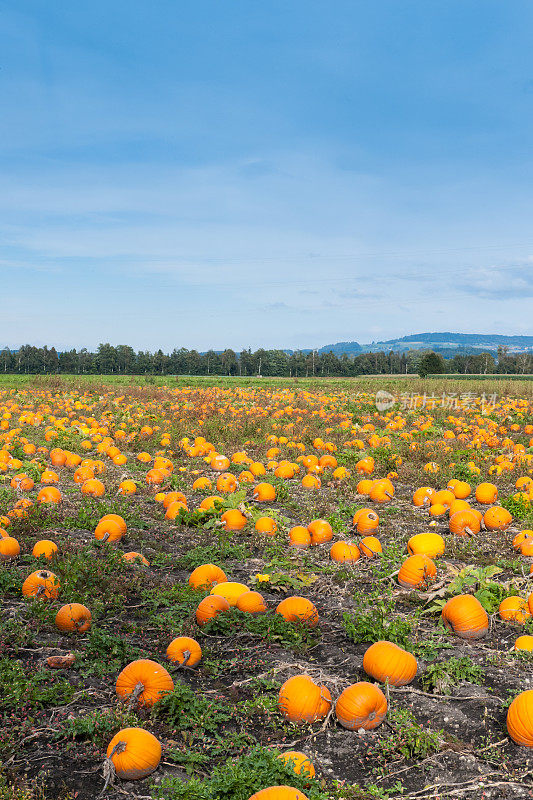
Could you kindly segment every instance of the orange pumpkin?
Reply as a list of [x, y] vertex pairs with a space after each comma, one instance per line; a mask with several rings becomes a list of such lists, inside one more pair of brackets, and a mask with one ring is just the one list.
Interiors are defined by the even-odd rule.
[[276, 609], [276, 613], [280, 614], [285, 619], [290, 622], [300, 621], [308, 627], [314, 628], [318, 625], [319, 619], [318, 613], [314, 604], [306, 598], [298, 596], [289, 596], [279, 603]]
[[481, 530], [480, 521], [473, 510], [462, 510], [464, 511], [459, 511], [452, 515], [449, 521], [449, 530], [456, 535], [462, 536], [469, 535], [475, 535]]
[[268, 483], [260, 483], [254, 488], [253, 495], [253, 499], [257, 502], [271, 502], [275, 501], [276, 497], [276, 492], [274, 486]]
[[174, 683], [168, 671], [158, 663], [149, 659], [139, 659], [132, 662], [121, 671], [116, 682], [116, 691], [118, 698], [127, 699], [134, 695], [140, 707], [150, 707], [160, 700], [166, 694], [173, 691]]
[[489, 622], [487, 613], [478, 600], [472, 595], [458, 595], [448, 600], [442, 611], [442, 618], [446, 627], [454, 632], [457, 636], [467, 639], [476, 639], [484, 637], [488, 630]]
[[506, 597], [500, 604], [499, 609], [499, 615], [501, 619], [522, 624], [531, 617], [527, 601], [517, 596]]
[[387, 700], [382, 691], [376, 685], [366, 682], [357, 682], [343, 691], [337, 700], [335, 709], [337, 718], [342, 726], [349, 730], [373, 730], [383, 722], [387, 712]]
[[229, 509], [222, 514], [221, 519], [224, 529], [230, 531], [241, 530], [247, 525], [247, 518], [239, 509]]
[[22, 592], [24, 596], [28, 597], [32, 596], [41, 599], [53, 599], [57, 598], [60, 586], [59, 580], [55, 574], [47, 570], [39, 570], [32, 573], [27, 577], [22, 586]]
[[366, 536], [360, 541], [359, 546], [361, 553], [368, 558], [372, 558], [377, 555], [382, 553], [382, 546], [380, 540], [373, 536]]
[[316, 685], [308, 675], [302, 674], [288, 679], [282, 686], [279, 693], [278, 704], [280, 712], [292, 723], [307, 722], [312, 723], [324, 718], [331, 708], [331, 695], [327, 687]]
[[49, 540], [40, 540], [35, 544], [33, 549], [32, 554], [35, 558], [43, 557], [49, 560], [58, 552], [58, 547], [53, 541]]
[[433, 561], [426, 555], [421, 554], [411, 556], [405, 560], [400, 569], [398, 575], [398, 581], [402, 587], [409, 588], [424, 589], [428, 587], [433, 580], [436, 574], [436, 567]]
[[202, 652], [201, 647], [197, 641], [190, 637], [183, 636], [173, 639], [168, 646], [166, 652], [166, 656], [170, 661], [178, 663], [182, 666], [194, 667], [199, 663], [202, 657]]
[[362, 535], [367, 534], [377, 529], [379, 525], [379, 516], [371, 509], [364, 508], [357, 511], [353, 518], [352, 523], [354, 527], [356, 527], [358, 533]]
[[330, 550], [330, 555], [331, 559], [340, 562], [347, 562], [354, 563], [359, 560], [360, 556], [359, 548], [354, 544], [344, 541], [337, 541], [332, 546]]
[[382, 683], [388, 682], [391, 686], [402, 686], [411, 682], [416, 676], [418, 665], [415, 657], [392, 642], [384, 641], [378, 641], [371, 645], [366, 651], [363, 658], [363, 669], [369, 676]]
[[512, 702], [509, 707], [506, 720], [507, 730], [513, 741], [520, 745], [528, 747], [533, 747], [533, 717], [532, 713], [533, 697], [533, 690], [527, 690], [518, 695]]
[[195, 589], [204, 588], [210, 588], [216, 584], [227, 581], [227, 577], [221, 568], [213, 564], [205, 564], [196, 568], [191, 574], [188, 581], [190, 586]]
[[302, 549], [311, 545], [311, 535], [308, 529], [301, 526], [294, 526], [289, 532], [290, 546]]
[[84, 605], [77, 603], [72, 603], [63, 606], [57, 613], [55, 619], [55, 623], [59, 630], [66, 633], [72, 632], [77, 633], [85, 633], [91, 626], [92, 618], [90, 610]]
[[209, 621], [213, 619], [219, 614], [229, 610], [230, 605], [227, 599], [221, 596], [211, 595], [202, 600], [199, 604], [196, 611], [196, 620], [198, 625], [202, 626]]
[[512, 522], [511, 514], [505, 509], [499, 506], [491, 506], [485, 513], [483, 517], [483, 521], [486, 528], [490, 531], [496, 530], [505, 531]]
[[239, 595], [236, 602], [236, 608], [243, 612], [254, 614], [266, 612], [267, 608], [264, 599], [261, 594], [255, 591], [247, 591]]
[[330, 541], [333, 537], [333, 532], [330, 524], [325, 519], [315, 519], [309, 524], [308, 529], [311, 536], [311, 545], [318, 545]]
[[135, 780], [145, 778], [155, 770], [161, 761], [161, 745], [154, 735], [141, 728], [128, 728], [120, 731], [112, 738], [107, 749], [107, 757], [112, 763], [118, 777], [125, 780]]
[[493, 504], [496, 500], [498, 496], [498, 491], [497, 487], [493, 484], [489, 483], [480, 483], [476, 489], [475, 495], [476, 499], [479, 503], [486, 504]]

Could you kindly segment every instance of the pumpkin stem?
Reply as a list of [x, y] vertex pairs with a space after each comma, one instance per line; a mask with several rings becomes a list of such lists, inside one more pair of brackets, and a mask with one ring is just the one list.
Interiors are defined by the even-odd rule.
[[191, 656], [191, 651], [187, 650], [186, 649], [183, 653], [184, 659], [179, 666], [186, 667]]
[[105, 760], [103, 766], [103, 775], [105, 783], [104, 787], [98, 797], [104, 795], [109, 785], [114, 783], [114, 781], [116, 774], [116, 770], [112, 759], [115, 753], [122, 753], [126, 749], [127, 743], [123, 741], [119, 741], [113, 748], [109, 756]]
[[110, 535], [109, 531], [108, 533], [107, 531], [103, 537], [102, 538], [101, 540], [104, 544], [107, 541]]
[[45, 587], [44, 585], [40, 585], [37, 590], [35, 595], [36, 597], [40, 597], [45, 591]]
[[465, 527], [464, 529], [465, 533], [469, 535], [469, 536], [473, 536], [474, 535], [472, 530], [468, 527]]
[[130, 710], [132, 709], [139, 699], [140, 695], [144, 692], [145, 686], [140, 682], [136, 684], [136, 685], [133, 691], [129, 697], [128, 708]]

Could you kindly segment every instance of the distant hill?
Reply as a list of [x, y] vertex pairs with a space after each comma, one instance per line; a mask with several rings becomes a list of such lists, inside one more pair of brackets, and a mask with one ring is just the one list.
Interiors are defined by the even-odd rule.
[[318, 352], [323, 353], [333, 352], [334, 354], [339, 355], [345, 353], [349, 355], [356, 355], [361, 353], [364, 350], [358, 342], [353, 341], [351, 342], [341, 342], [331, 345], [327, 345], [319, 349]]
[[507, 346], [510, 352], [533, 352], [533, 336], [486, 334], [471, 334], [448, 332], [428, 332], [404, 336], [400, 338], [374, 342], [362, 345], [357, 342], [341, 342], [319, 348], [319, 352], [332, 352], [338, 355], [345, 353], [349, 355], [355, 355], [363, 353], [381, 351], [407, 352], [409, 350], [433, 350], [441, 353], [448, 358], [458, 354], [473, 354], [485, 351], [490, 352], [496, 352], [499, 346]]

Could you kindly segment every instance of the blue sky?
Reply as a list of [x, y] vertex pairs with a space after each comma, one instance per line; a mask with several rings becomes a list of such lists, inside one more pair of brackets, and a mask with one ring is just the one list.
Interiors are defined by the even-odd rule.
[[0, 268], [2, 276], [3, 342], [15, 347], [27, 342], [65, 347], [94, 347], [101, 341], [130, 344], [136, 348], [313, 347], [344, 340], [366, 342], [415, 332], [439, 330], [533, 334], [533, 230], [532, 223], [533, 147], [533, 7], [529, 0], [432, 0], [238, 1], [79, 2], [0, 2]]

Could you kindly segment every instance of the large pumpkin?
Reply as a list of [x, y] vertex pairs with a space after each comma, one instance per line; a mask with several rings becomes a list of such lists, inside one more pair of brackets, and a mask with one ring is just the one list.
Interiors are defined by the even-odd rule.
[[475, 639], [484, 637], [488, 630], [489, 622], [487, 613], [478, 600], [472, 595], [459, 595], [449, 599], [442, 611], [442, 618], [446, 627], [452, 630], [457, 636], [467, 639]]
[[107, 756], [112, 762], [117, 775], [124, 780], [132, 780], [141, 779], [152, 773], [160, 763], [161, 755], [161, 746], [158, 740], [149, 732], [141, 728], [127, 728], [118, 732], [109, 743], [107, 750]]
[[317, 686], [308, 675], [302, 674], [288, 679], [282, 686], [279, 693], [278, 705], [282, 714], [291, 722], [315, 722], [325, 717], [331, 707], [331, 695], [326, 686]]
[[375, 685], [368, 682], [359, 682], [350, 686], [342, 692], [337, 701], [335, 711], [340, 724], [348, 730], [356, 730], [360, 729], [371, 730], [379, 726], [383, 721], [387, 712], [387, 700], [382, 691]]
[[429, 532], [417, 534], [410, 538], [407, 544], [408, 552], [412, 555], [425, 555], [431, 559], [443, 554], [445, 550], [445, 543], [443, 537], [436, 533]]
[[401, 566], [398, 575], [398, 581], [402, 587], [409, 588], [426, 589], [433, 580], [436, 574], [436, 567], [434, 563], [428, 556], [420, 554], [421, 555], [413, 555], [407, 558]]
[[202, 588], [210, 588], [216, 584], [227, 581], [227, 577], [221, 568], [213, 564], [205, 564], [196, 568], [191, 574], [189, 578], [189, 585], [193, 588], [197, 589]]
[[227, 600], [230, 606], [235, 606], [238, 600], [241, 595], [250, 591], [248, 587], [241, 583], [228, 581], [224, 581], [216, 584], [211, 590], [210, 594], [222, 597]]
[[265, 788], [254, 794], [248, 800], [308, 800], [307, 796], [299, 790], [285, 785], [279, 785]]
[[174, 685], [172, 678], [166, 669], [156, 662], [148, 659], [140, 659], [132, 662], [123, 669], [116, 680], [116, 694], [123, 699], [127, 699], [133, 694], [137, 697], [139, 705], [149, 707], [156, 703], [166, 694], [173, 691]]
[[518, 695], [512, 702], [508, 710], [506, 723], [508, 732], [510, 736], [517, 744], [529, 747], [533, 747], [533, 690], [527, 690]]
[[417, 662], [415, 657], [392, 642], [384, 641], [378, 641], [371, 645], [366, 651], [363, 658], [363, 669], [369, 676], [382, 683], [388, 682], [391, 686], [402, 686], [411, 682], [417, 674]]

